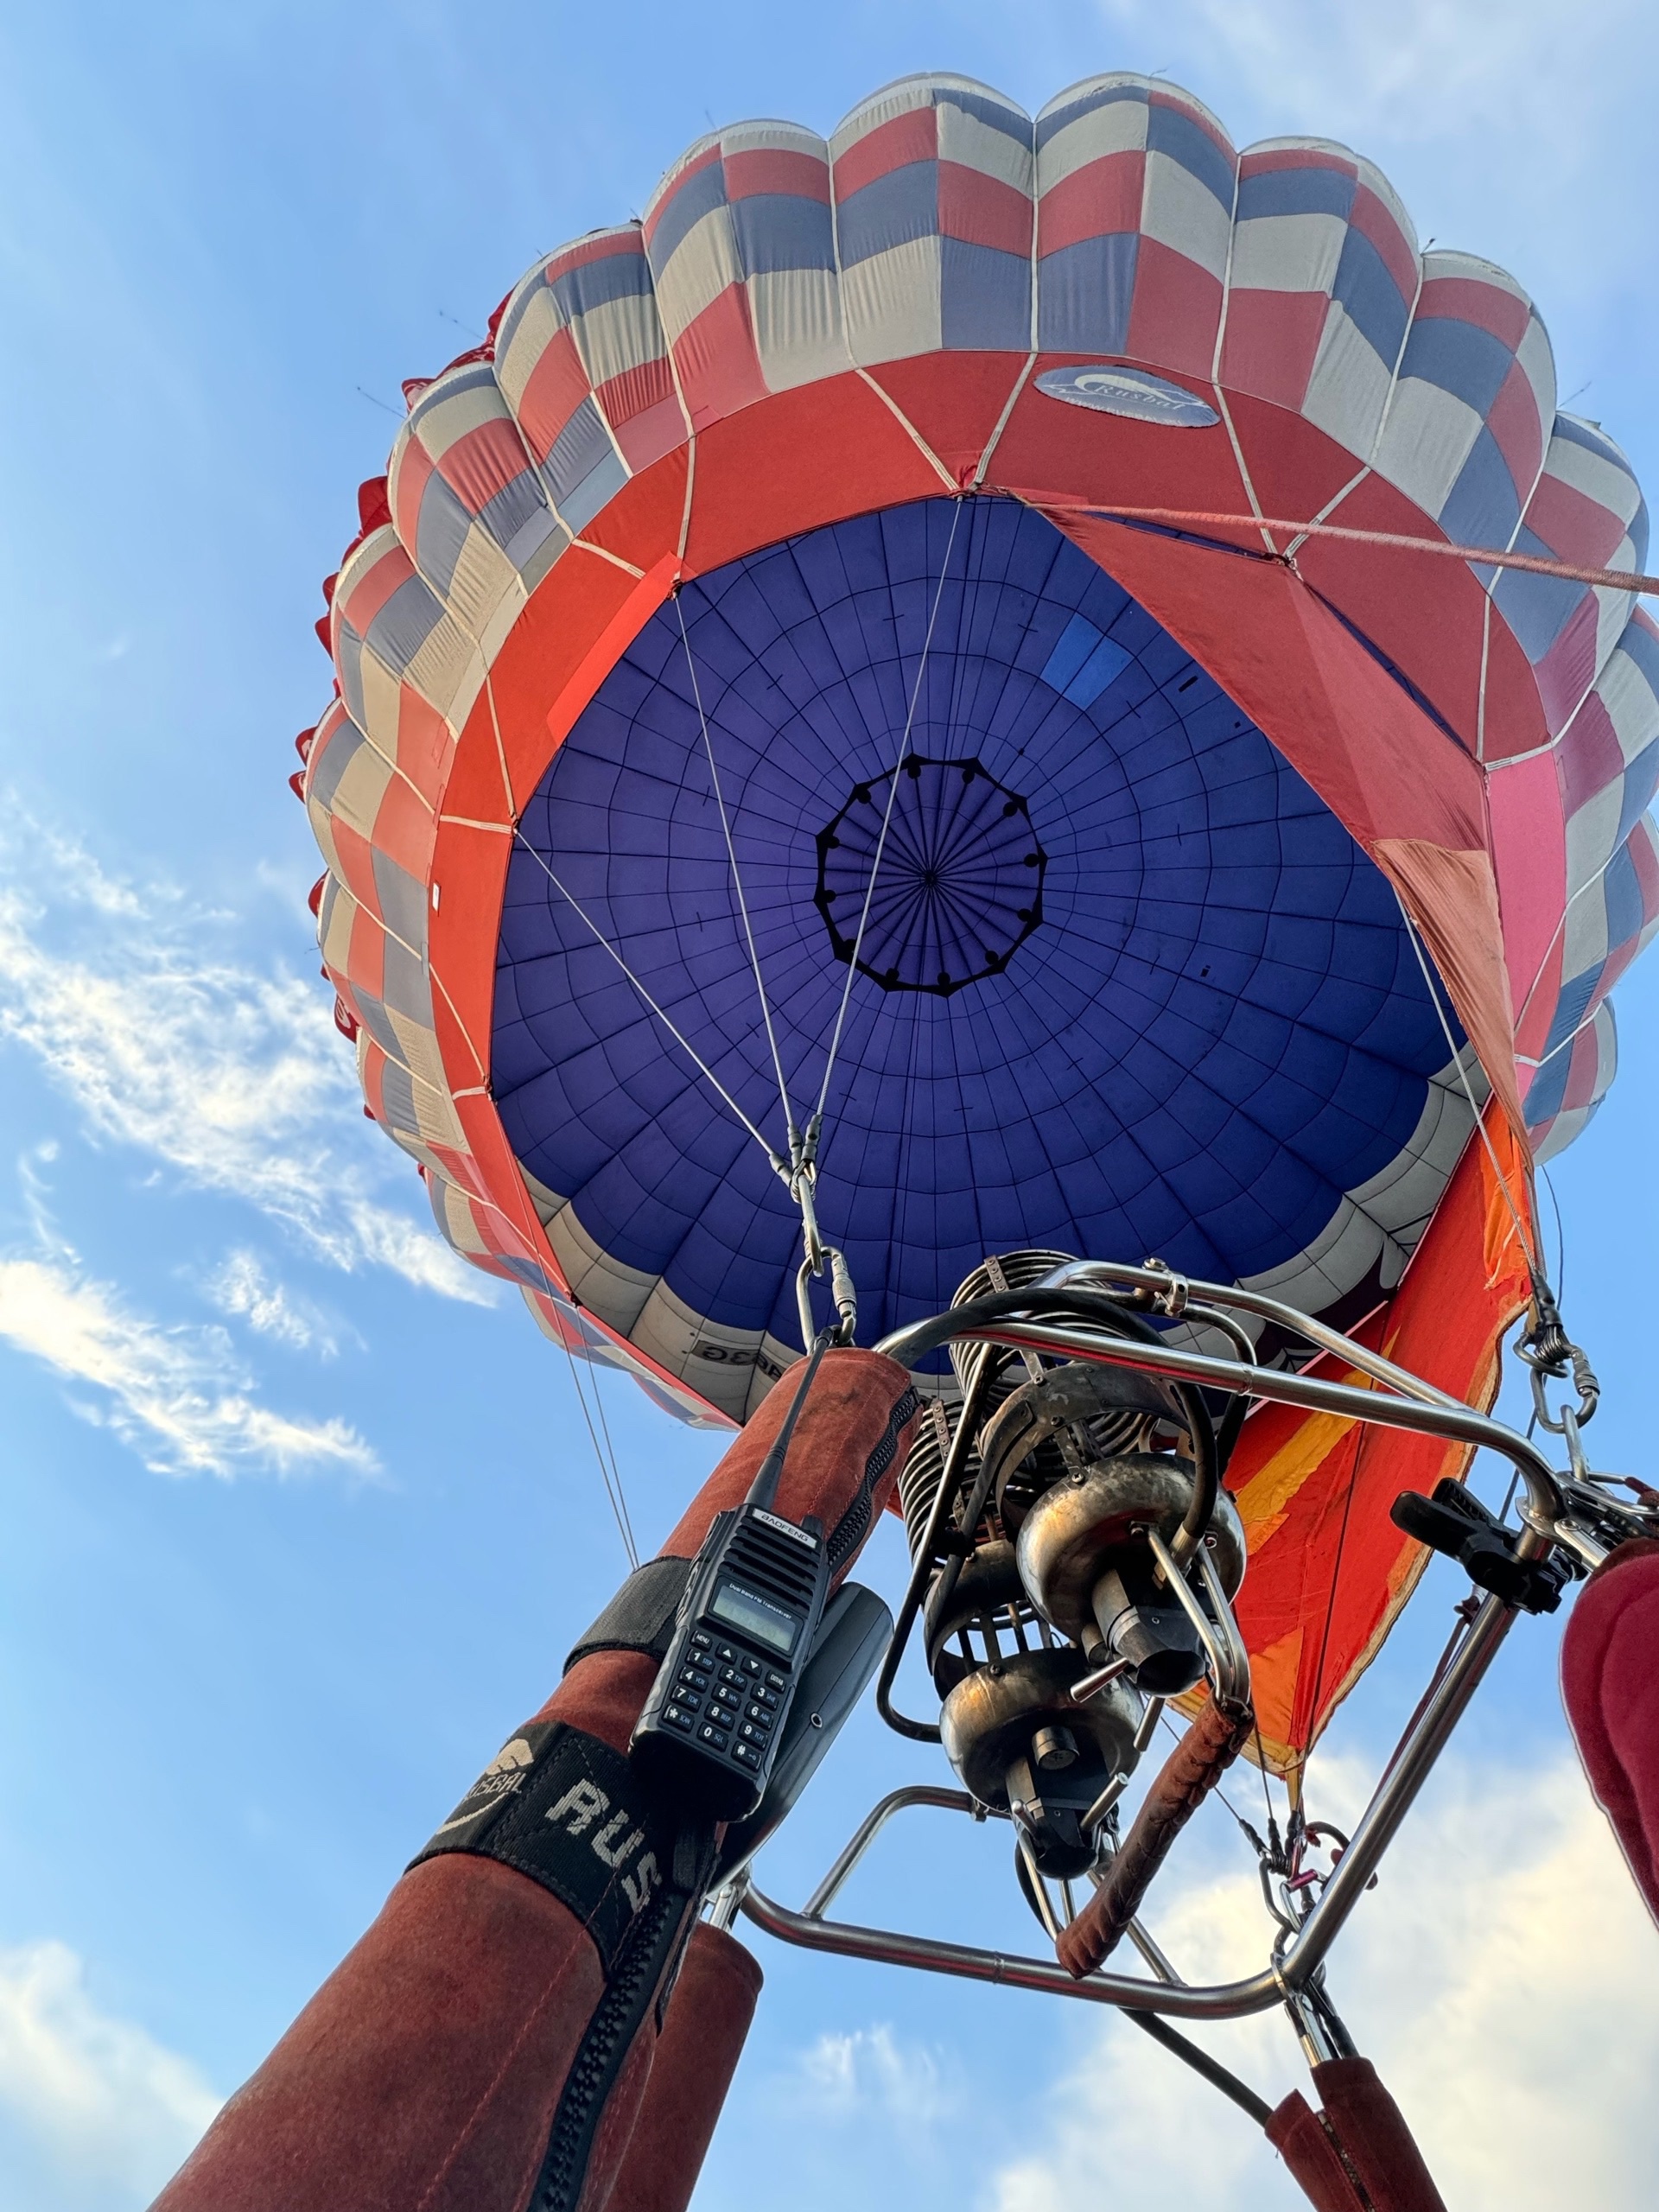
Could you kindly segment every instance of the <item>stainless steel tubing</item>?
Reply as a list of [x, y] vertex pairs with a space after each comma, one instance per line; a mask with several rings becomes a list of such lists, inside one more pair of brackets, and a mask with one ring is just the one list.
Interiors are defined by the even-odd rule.
[[[1013, 1321], [960, 1332], [963, 1338], [1069, 1358], [1085, 1359], [1344, 1416], [1358, 1421], [1447, 1438], [1495, 1450], [1510, 1462], [1521, 1478], [1534, 1510], [1552, 1525], [1564, 1507], [1561, 1495], [1548, 1462], [1522, 1436], [1465, 1405], [1443, 1396], [1399, 1395], [1338, 1383], [1317, 1376], [1249, 1365], [1164, 1345], [1157, 1347], [1039, 1322]], [[906, 1365], [907, 1340], [931, 1325], [919, 1324], [887, 1338], [878, 1349]]]
[[1270, 2008], [1305, 1985], [1324, 1961], [1516, 1618], [1513, 1610], [1490, 1596], [1480, 1609], [1468, 1637], [1405, 1738], [1315, 1906], [1280, 1962], [1248, 1979], [1219, 1985], [1171, 1985], [1099, 1973], [1076, 1980], [1055, 1963], [903, 1933], [827, 1921], [818, 1916], [887, 1819], [910, 1803], [972, 1812], [974, 1801], [963, 1792], [917, 1786], [889, 1793], [868, 1816], [802, 1913], [791, 1911], [749, 1886], [739, 1909], [766, 1933], [802, 1948], [1141, 2011], [1193, 2018], [1232, 2019]]
[[[1187, 1292], [1202, 1300], [1229, 1306], [1287, 1327], [1355, 1367], [1425, 1402], [1454, 1406], [1461, 1402], [1373, 1351], [1301, 1312], [1260, 1293], [1186, 1279]], [[1080, 1259], [1052, 1272], [1045, 1281], [1045, 1287], [1079, 1284], [1092, 1287], [1143, 1289], [1155, 1293], [1168, 1287], [1170, 1277], [1160, 1271]]]
[[1122, 2007], [1200, 2018], [1231, 2018], [1269, 2009], [1284, 2000], [1278, 1979], [1271, 1967], [1246, 1980], [1198, 1989], [1099, 1974], [1076, 1980], [1056, 1963], [902, 1933], [816, 1919], [783, 1907], [751, 1886], [743, 1897], [740, 1910], [765, 1932], [805, 1948]]
[[1471, 1630], [1400, 1747], [1312, 1911], [1283, 1958], [1280, 1972], [1289, 1987], [1300, 1987], [1320, 1966], [1402, 1823], [1515, 1619], [1515, 1609], [1488, 1595], [1476, 1616]]
[[809, 1899], [804, 1910], [804, 1917], [819, 1918], [855, 1868], [883, 1826], [899, 1811], [918, 1806], [927, 1806], [973, 1815], [979, 1809], [968, 1792], [929, 1785], [911, 1785], [893, 1790], [878, 1802], [856, 1831]]

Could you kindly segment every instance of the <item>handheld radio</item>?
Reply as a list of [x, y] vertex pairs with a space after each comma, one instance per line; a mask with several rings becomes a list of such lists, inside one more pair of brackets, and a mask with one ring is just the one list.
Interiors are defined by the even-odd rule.
[[827, 1344], [823, 1338], [815, 1346], [792, 1403], [741, 1505], [717, 1514], [695, 1560], [677, 1613], [673, 1637], [632, 1737], [631, 1751], [644, 1775], [692, 1801], [706, 1817], [728, 1821], [746, 1818], [760, 1802], [826, 1599], [830, 1574], [828, 1548], [821, 1522], [811, 1516], [798, 1525], [772, 1510], [792, 1431]]

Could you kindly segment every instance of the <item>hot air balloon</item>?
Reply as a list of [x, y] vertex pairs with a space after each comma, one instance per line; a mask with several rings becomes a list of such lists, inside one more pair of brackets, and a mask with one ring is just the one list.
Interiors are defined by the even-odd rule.
[[[261, 2126], [286, 2112], [285, 2204], [419, 2201], [537, 2206], [684, 2202], [729, 2068], [677, 1995], [651, 2069], [645, 1999], [725, 1974], [733, 2059], [755, 1986], [721, 1945], [738, 1909], [790, 1942], [1122, 2004], [1253, 2112], [1258, 2103], [1166, 2024], [1289, 2002], [1331, 2123], [1293, 2099], [1269, 2130], [1317, 2202], [1438, 2203], [1399, 2120], [1328, 2002], [1322, 1960], [1505, 1630], [1649, 1522], [1590, 1471], [1580, 1434], [1596, 1388], [1555, 1312], [1533, 1230], [1532, 1168], [1583, 1128], [1615, 1072], [1611, 988], [1659, 921], [1659, 632], [1644, 608], [1647, 513], [1628, 463], [1599, 426], [1559, 410], [1545, 326], [1516, 280], [1471, 254], [1429, 250], [1373, 165], [1323, 139], [1236, 148], [1205, 106], [1165, 81], [1113, 73], [1069, 88], [1036, 116], [965, 78], [912, 77], [872, 96], [830, 135], [760, 121], [699, 140], [632, 221], [547, 255], [499, 307], [484, 345], [405, 390], [409, 413], [318, 624], [337, 682], [296, 779], [327, 865], [312, 903], [370, 1112], [416, 1162], [443, 1235], [522, 1294], [543, 1332], [692, 1421], [741, 1432], [702, 1505], [585, 1640], [559, 1696], [502, 1753], [167, 2202], [256, 2203]], [[631, 1797], [652, 1730], [750, 1728], [685, 1637], [719, 1513], [771, 1509], [776, 1524], [819, 1529], [836, 1583], [884, 1502], [903, 1510], [915, 1566], [878, 1695], [903, 1732], [944, 1743], [962, 1789], [897, 1794], [1001, 1817], [1058, 1965], [831, 1923], [832, 1894], [896, 1800], [875, 1809], [804, 1913], [749, 1886], [746, 1860], [783, 1800], [709, 1834]], [[326, 2049], [408, 2090], [435, 2048], [429, 1991], [395, 2061], [361, 2024], [435, 1942], [437, 1879], [518, 1885], [465, 1904], [447, 1986], [475, 1996], [482, 2048], [523, 2010], [504, 1942], [574, 1974], [518, 1891], [592, 1934], [599, 1908], [523, 1808], [543, 1805], [563, 1852], [651, 1849], [678, 1916], [627, 1981], [628, 1938], [604, 1928], [567, 2037], [438, 2145], [401, 2140], [399, 2183], [368, 2182]], [[1174, 1985], [1136, 1914], [1191, 1807], [1242, 1751], [1291, 1784], [1274, 1961], [1252, 1984]], [[1322, 1876], [1298, 1791], [1308, 1750], [1384, 1638], [1433, 1548], [1459, 1557], [1484, 1595], [1356, 1835]], [[842, 1582], [814, 1697], [841, 1711], [879, 1664], [887, 1629]], [[1490, 1419], [1503, 1335], [1525, 1315], [1523, 1347], [1567, 1469]], [[1480, 1505], [1461, 1479], [1483, 1445], [1509, 1460], [1529, 1505], [1519, 1524]], [[1166, 1700], [1190, 1726], [1132, 1819], [1122, 1799]], [[913, 1634], [940, 1696], [937, 1716], [899, 1710], [895, 1668]], [[766, 1659], [756, 1613], [731, 1622], [733, 1668]], [[1148, 1978], [1101, 1969], [1126, 1932], [1153, 1962]], [[660, 2149], [675, 2095], [690, 2171]], [[497, 2139], [451, 2167], [481, 2111]], [[682, 2071], [714, 2080], [692, 2126]]]

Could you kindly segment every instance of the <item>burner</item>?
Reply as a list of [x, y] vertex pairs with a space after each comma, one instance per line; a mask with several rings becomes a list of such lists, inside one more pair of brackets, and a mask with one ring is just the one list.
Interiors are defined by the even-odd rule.
[[857, 968], [885, 988], [947, 995], [1003, 969], [1014, 950], [1040, 924], [1046, 857], [1031, 827], [1027, 800], [991, 778], [977, 759], [943, 760], [912, 754], [893, 772], [855, 785], [842, 809], [817, 836], [817, 886], [815, 897], [839, 962], [850, 961], [892, 794], [887, 836], [859, 950]]

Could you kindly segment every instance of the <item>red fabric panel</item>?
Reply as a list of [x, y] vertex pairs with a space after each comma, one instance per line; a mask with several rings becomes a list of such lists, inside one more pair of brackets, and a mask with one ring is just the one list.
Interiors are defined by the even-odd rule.
[[1559, 920], [1566, 904], [1566, 861], [1563, 809], [1558, 789], [1559, 758], [1552, 751], [1499, 769], [1487, 779], [1487, 796], [1512, 1006], [1517, 1009], [1516, 1051], [1535, 1052], [1541, 1049], [1554, 1006], [1540, 1007], [1542, 1023], [1535, 1044], [1529, 1044], [1519, 1013], [1560, 931]]
[[1526, 513], [1526, 527], [1543, 539], [1547, 545], [1563, 559], [1585, 565], [1605, 565], [1611, 561], [1627, 532], [1617, 513], [1559, 477], [1547, 474], [1541, 477], [1529, 500]]
[[[494, 934], [512, 842], [504, 830], [486, 830], [452, 820], [440, 821], [431, 872], [440, 899], [429, 920], [429, 957], [435, 981], [433, 1001], [435, 1029], [448, 1079], [457, 1092], [475, 1088], [486, 1074], [493, 1020]], [[483, 952], [480, 941], [488, 931], [492, 941]]]
[[1567, 1713], [1593, 1794], [1607, 1816], [1649, 1910], [1659, 1919], [1659, 1543], [1635, 1540], [1619, 1547], [1593, 1574], [1573, 1605], [1562, 1643], [1562, 1690]]
[[[1394, 1430], [1357, 1429], [1341, 1417], [1267, 1405], [1248, 1419], [1226, 1478], [1246, 1527], [1250, 1561], [1236, 1607], [1252, 1659], [1253, 1692], [1268, 1764], [1286, 1774], [1298, 1767], [1335, 1708], [1370, 1662], [1415, 1584], [1428, 1555], [1392, 1524], [1389, 1508], [1405, 1488], [1428, 1493], [1443, 1476], [1461, 1476], [1471, 1455], [1462, 1447]], [[1527, 1302], [1530, 1287], [1519, 1237], [1483, 1144], [1471, 1141], [1393, 1300], [1355, 1332], [1358, 1339], [1459, 1398], [1488, 1408], [1497, 1397], [1501, 1334]], [[1529, 1220], [1526, 1180], [1507, 1125], [1489, 1113], [1488, 1130], [1523, 1222]], [[1361, 1376], [1323, 1361], [1311, 1370], [1358, 1383]]]
[[1518, 362], [1512, 365], [1485, 419], [1522, 499], [1529, 496], [1542, 461], [1546, 432], [1539, 419], [1537, 397], [1525, 372]]
[[836, 200], [844, 200], [864, 186], [905, 165], [936, 157], [938, 148], [937, 110], [931, 105], [909, 110], [877, 126], [854, 142], [834, 164], [834, 186]]
[[729, 201], [760, 194], [802, 197], [828, 205], [830, 198], [829, 169], [826, 161], [817, 156], [781, 149], [760, 149], [725, 154], [722, 165]]
[[569, 327], [562, 327], [548, 340], [529, 377], [518, 404], [517, 414], [533, 450], [543, 457], [591, 387]]
[[633, 462], [642, 470], [620, 490], [582, 533], [584, 541], [602, 547], [643, 572], [652, 569], [664, 556], [677, 550], [686, 509], [686, 486], [694, 452], [677, 397], [619, 427], [619, 441], [632, 461], [636, 436], [651, 443], [650, 466]]
[[[1248, 389], [1230, 388], [1227, 391], [1228, 408], [1261, 513], [1286, 518], [1312, 517], [1337, 498], [1356, 476], [1356, 461], [1349, 450], [1290, 406]], [[1441, 534], [1414, 505], [1390, 491], [1397, 531], [1435, 537]], [[1367, 636], [1373, 634], [1371, 597], [1377, 587], [1374, 581], [1360, 594], [1325, 592], [1353, 616]], [[1313, 538], [1297, 550], [1298, 569], [1318, 585], [1304, 557], [1317, 545], [1322, 550], [1340, 541]], [[1233, 320], [1242, 302], [1259, 297], [1281, 297], [1240, 291], [1230, 301], [1227, 345], [1232, 346]], [[1303, 295], [1319, 307], [1320, 332], [1328, 305], [1323, 296]], [[1335, 520], [1350, 521], [1348, 499], [1334, 511]], [[1319, 331], [1306, 361], [1309, 375], [1318, 350]]]
[[1101, 156], [1058, 182], [1044, 194], [1039, 207], [1039, 251], [1044, 256], [1091, 238], [1138, 232], [1144, 195], [1145, 154], [1139, 150], [1127, 150]]
[[1530, 319], [1528, 302], [1499, 286], [1465, 278], [1437, 276], [1424, 283], [1416, 310], [1418, 320], [1453, 319], [1465, 321], [1499, 338], [1510, 349], [1518, 347]]
[[1596, 679], [1599, 608], [1595, 594], [1586, 590], [1554, 644], [1534, 671], [1548, 726], [1553, 732], [1563, 729]]
[[761, 1969], [751, 1953], [728, 1934], [703, 1923], [692, 1934], [655, 2050], [638, 2117], [609, 2198], [614, 2212], [685, 2212], [750, 2027], [762, 1982]]
[[499, 492], [525, 474], [530, 466], [518, 430], [511, 419], [502, 416], [484, 421], [454, 440], [437, 461], [438, 472], [456, 493], [470, 513], [477, 515]]
[[741, 283], [732, 283], [697, 315], [673, 342], [674, 355], [693, 429], [702, 430], [766, 397], [766, 386], [756, 350], [747, 289]]
[[1000, 250], [1023, 257], [1031, 251], [1033, 205], [1028, 194], [982, 171], [960, 163], [941, 161], [938, 167], [938, 220], [940, 235]]
[[[1221, 379], [1228, 388], [1249, 392], [1289, 410], [1300, 407], [1317, 355], [1330, 303], [1324, 293], [1238, 289], [1230, 296]], [[1299, 505], [1307, 508], [1306, 483], [1299, 490]]]
[[1220, 315], [1223, 286], [1209, 271], [1174, 249], [1142, 232], [1138, 247], [1135, 291], [1126, 351], [1165, 374], [1172, 370], [1204, 377], [1210, 371]]
[[[1041, 354], [1012, 412], [987, 475], [987, 490], [1002, 490], [1035, 504], [1155, 505], [1224, 513], [1249, 513], [1248, 498], [1224, 425], [1178, 431], [1069, 405], [1042, 392], [1039, 379], [1049, 368], [1090, 362], [1098, 357], [1067, 352]], [[1207, 358], [1189, 378], [1173, 378], [1213, 405]]]
[[1004, 352], [966, 352], [947, 355], [931, 354], [882, 365], [870, 371], [873, 379], [890, 396], [958, 485], [972, 483], [986, 447], [1025, 367], [1024, 358]]
[[855, 372], [779, 394], [698, 434], [686, 574], [699, 575], [751, 550], [844, 517], [911, 499], [938, 495], [940, 478], [879, 394]]

